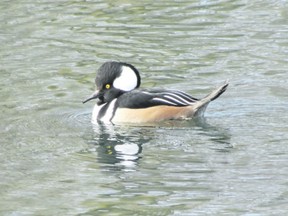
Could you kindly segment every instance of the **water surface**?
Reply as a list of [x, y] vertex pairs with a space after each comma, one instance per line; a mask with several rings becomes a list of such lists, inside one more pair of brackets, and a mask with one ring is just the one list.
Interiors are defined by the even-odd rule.
[[[115, 1], [3, 1], [0, 5], [0, 75], [1, 134], [0, 139], [0, 215], [286, 215], [288, 211], [288, 184], [287, 151], [288, 138], [287, 117], [288, 15], [287, 1], [243, 1], [147, 1], [136, 2], [127, 0]], [[136, 66], [141, 71], [143, 88], [159, 87], [183, 90], [198, 98], [204, 96], [214, 87], [229, 79], [231, 83], [226, 93], [209, 105], [204, 119], [179, 122], [170, 121], [150, 126], [120, 125], [91, 125], [90, 120], [93, 103], [82, 105], [81, 101], [93, 92], [93, 82], [97, 68], [107, 60], [126, 61]]]

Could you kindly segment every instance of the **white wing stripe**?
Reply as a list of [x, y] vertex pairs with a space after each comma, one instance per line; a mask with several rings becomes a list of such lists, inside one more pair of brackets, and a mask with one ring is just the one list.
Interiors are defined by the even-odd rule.
[[[182, 102], [179, 101], [179, 102], [179, 103], [183, 104], [184, 102], [185, 105], [193, 103], [193, 101], [191, 100], [189, 101], [185, 98], [181, 97], [178, 95], [174, 93], [166, 93], [166, 94], [164, 97], [166, 97], [173, 98], [169, 96], [166, 96], [167, 95], [172, 95], [170, 96], [176, 97], [174, 98], [173, 99], [173, 100], [178, 101], [178, 99], [181, 100]], [[176, 99], [175, 100], [175, 98], [178, 98]]]
[[155, 101], [159, 101], [169, 104], [177, 106], [177, 104], [172, 102], [171, 101], [160, 98], [154, 98], [151, 100]]
[[187, 105], [187, 101], [185, 104], [183, 101], [178, 100], [174, 98], [176, 96], [174, 95], [173, 94], [174, 97], [168, 95], [164, 95], [164, 97], [169, 99], [173, 101], [178, 104]]
[[195, 102], [195, 99], [191, 97], [191, 96], [184, 92], [180, 91], [175, 91], [174, 95], [175, 94], [176, 94], [190, 101], [191, 102]]

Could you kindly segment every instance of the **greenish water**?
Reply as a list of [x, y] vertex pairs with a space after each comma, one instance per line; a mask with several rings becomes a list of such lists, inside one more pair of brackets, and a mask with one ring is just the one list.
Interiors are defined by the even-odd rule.
[[[288, 125], [288, 74], [288, 2], [284, 0], [268, 1], [221, 0], [217, 1], [145, 1], [137, 2], [128, 0], [114, 1], [50, 1], [46, 0], [32, 1], [2, 0], [0, 4], [0, 98], [1, 112], [0, 135], [0, 215], [254, 215], [288, 215], [288, 209]], [[203, 96], [226, 79], [231, 80], [227, 92], [209, 106], [204, 119], [195, 121], [169, 122], [147, 127], [91, 125], [90, 120], [93, 103], [82, 105], [81, 101], [93, 92], [95, 71], [106, 60], [119, 60], [134, 64], [141, 71], [143, 87], [159, 87], [183, 90], [197, 97]]]

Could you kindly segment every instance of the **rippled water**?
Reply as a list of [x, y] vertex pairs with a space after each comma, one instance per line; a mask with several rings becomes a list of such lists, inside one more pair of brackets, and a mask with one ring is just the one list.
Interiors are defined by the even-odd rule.
[[[0, 141], [0, 215], [287, 215], [288, 211], [288, 155], [288, 115], [287, 67], [288, 63], [288, 4], [286, 0], [266, 1], [222, 0], [216, 1], [147, 1], [136, 2], [127, 0], [115, 1], [28, 1], [12, 1], [2, 0], [0, 6], [0, 60], [1, 132]], [[93, 82], [96, 69], [106, 60], [119, 60], [134, 64], [141, 72], [144, 87], [160, 87], [184, 90], [196, 97], [204, 96], [214, 87], [229, 78], [231, 84], [226, 93], [209, 105], [205, 119], [180, 122], [166, 122], [151, 126], [133, 126], [91, 125], [90, 120], [93, 103], [82, 105], [81, 101], [94, 90]]]

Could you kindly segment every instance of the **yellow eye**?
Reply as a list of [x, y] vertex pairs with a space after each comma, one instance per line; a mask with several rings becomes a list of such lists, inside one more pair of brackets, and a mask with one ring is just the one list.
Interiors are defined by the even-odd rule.
[[110, 87], [110, 84], [106, 84], [105, 87], [106, 89], [110, 89], [111, 85]]

